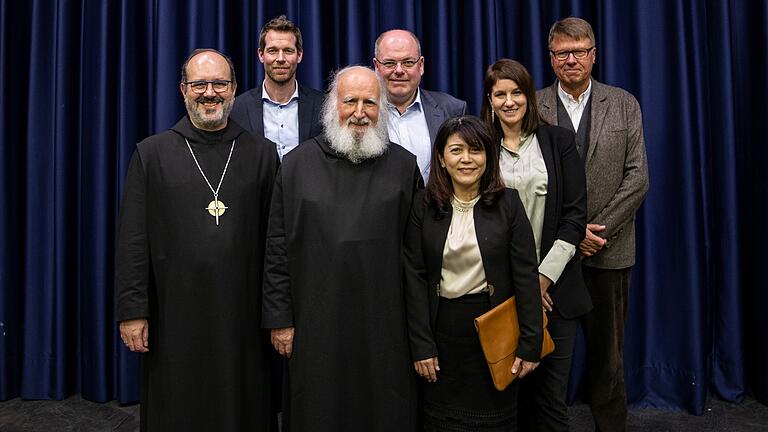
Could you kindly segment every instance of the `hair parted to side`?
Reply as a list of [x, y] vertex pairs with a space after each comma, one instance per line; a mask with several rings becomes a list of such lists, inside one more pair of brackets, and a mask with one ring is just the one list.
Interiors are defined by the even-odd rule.
[[526, 136], [532, 134], [540, 124], [544, 123], [540, 116], [536, 101], [536, 90], [531, 76], [525, 67], [520, 63], [514, 60], [503, 58], [488, 67], [485, 73], [483, 91], [484, 96], [481, 107], [481, 117], [487, 125], [492, 126], [493, 130], [497, 136], [497, 141], [504, 136], [499, 118], [492, 116], [492, 109], [490, 98], [494, 86], [499, 80], [508, 79], [514, 81], [527, 98], [526, 110], [522, 122], [521, 133]]
[[383, 39], [387, 33], [394, 31], [402, 31], [408, 33], [412, 38], [415, 42], [419, 58], [422, 54], [420, 42], [417, 36], [412, 32], [408, 30], [395, 28], [396, 29], [390, 29], [381, 33], [375, 41], [374, 51], [375, 50], [374, 54], [375, 58], [379, 58], [380, 48], [380, 44]]
[[294, 35], [296, 43], [296, 50], [300, 52], [303, 51], [303, 42], [300, 29], [291, 21], [287, 19], [286, 15], [280, 15], [266, 23], [261, 29], [259, 39], [259, 48], [263, 51], [266, 45], [265, 39], [266, 35], [269, 31], [286, 32], [290, 32]]
[[191, 59], [199, 54], [206, 52], [211, 52], [219, 55], [225, 59], [229, 67], [230, 71], [230, 78], [233, 84], [237, 84], [235, 71], [234, 66], [232, 61], [229, 57], [217, 50], [212, 48], [198, 48], [191, 52], [184, 62], [181, 69], [181, 83], [187, 82], [187, 73], [186, 68]]
[[443, 155], [450, 136], [456, 134], [460, 137], [473, 149], [482, 149], [486, 155], [486, 164], [485, 171], [480, 180], [480, 203], [487, 206], [494, 205], [504, 188], [500, 173], [498, 149], [492, 131], [476, 116], [462, 116], [452, 118], [444, 122], [438, 130], [432, 152], [430, 176], [426, 187], [425, 200], [427, 205], [438, 210], [439, 218], [451, 212], [451, 199], [454, 193], [452, 181], [446, 169], [441, 166], [439, 157]]
[[563, 36], [577, 40], [585, 38], [589, 40], [592, 46], [596, 46], [595, 38], [592, 27], [586, 20], [576, 17], [568, 17], [554, 23], [550, 29], [548, 40], [548, 44], [550, 51], [555, 35]]

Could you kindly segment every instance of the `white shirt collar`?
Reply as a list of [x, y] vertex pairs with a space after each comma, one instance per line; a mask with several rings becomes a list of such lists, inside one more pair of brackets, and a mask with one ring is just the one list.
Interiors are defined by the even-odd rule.
[[[412, 108], [415, 110], [421, 111], [422, 104], [420, 94], [420, 88], [417, 87], [416, 95], [412, 103], [407, 107], [405, 111], [402, 115], [404, 115]], [[397, 112], [398, 115], [401, 115], [396, 107], [392, 104], [388, 102], [388, 106], [390, 111]]]
[[266, 78], [262, 84], [262, 100], [267, 100], [272, 103], [278, 105], [286, 105], [299, 97], [298, 86], [298, 82], [294, 80], [295, 86], [294, 92], [288, 102], [282, 103], [276, 101], [271, 98], [268, 93], [266, 89]]
[[581, 95], [580, 94], [577, 101], [571, 94], [564, 91], [558, 79], [558, 93], [562, 101], [570, 101], [573, 104], [580, 104], [584, 102], [588, 98], [591, 93], [592, 85], [592, 81], [590, 77], [588, 87]]

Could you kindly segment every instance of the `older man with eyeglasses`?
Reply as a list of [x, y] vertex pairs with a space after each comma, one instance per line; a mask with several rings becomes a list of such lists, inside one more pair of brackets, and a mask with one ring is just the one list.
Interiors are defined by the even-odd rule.
[[441, 124], [449, 118], [464, 115], [467, 108], [466, 102], [442, 92], [424, 90], [419, 88], [425, 61], [418, 38], [410, 31], [394, 28], [383, 33], [376, 38], [373, 62], [376, 72], [385, 82], [389, 103], [387, 109], [390, 115], [388, 128], [389, 140], [403, 147], [416, 156], [423, 179], [426, 183], [429, 176], [432, 144]]
[[[572, 345], [578, 322], [582, 324], [586, 340], [589, 400], [597, 431], [626, 431], [627, 405], [623, 364], [623, 341], [632, 266], [635, 262], [635, 215], [643, 201], [649, 187], [647, 163], [640, 106], [635, 98], [625, 90], [598, 82], [591, 75], [597, 51], [594, 33], [588, 21], [570, 16], [553, 24], [549, 34], [550, 61], [557, 79], [553, 85], [537, 92], [537, 102], [542, 118], [549, 123], [567, 128], [575, 132], [577, 149], [585, 165], [587, 197], [587, 220], [586, 235], [579, 248], [582, 255], [582, 271], [594, 308], [582, 317], [574, 313], [565, 305], [555, 303], [550, 325], [559, 326], [563, 342]], [[534, 374], [528, 382], [531, 387], [559, 394], [557, 403], [537, 403], [538, 412], [530, 413], [541, 422], [536, 430], [569, 430], [564, 401], [570, 363], [569, 358], [557, 368], [549, 368], [543, 363], [539, 369], [552, 372], [545, 376]]]
[[146, 138], [136, 146], [124, 184], [117, 241], [116, 280], [116, 315], [123, 344], [131, 351], [141, 354], [141, 431], [221, 431], [270, 430], [268, 351], [259, 327], [262, 272], [269, 202], [278, 163], [276, 148], [263, 137], [253, 137], [229, 118], [237, 86], [234, 69], [230, 59], [214, 49], [195, 50], [183, 64], [180, 89], [188, 114], [169, 130]]

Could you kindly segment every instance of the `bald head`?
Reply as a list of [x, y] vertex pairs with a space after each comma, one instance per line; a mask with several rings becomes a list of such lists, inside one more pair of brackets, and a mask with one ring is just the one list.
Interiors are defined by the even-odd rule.
[[367, 128], [376, 125], [380, 113], [381, 91], [379, 82], [374, 72], [366, 67], [355, 66], [343, 69], [336, 75], [336, 93], [337, 99], [336, 106], [339, 117], [339, 123], [348, 126], [356, 135], [362, 135]]
[[402, 113], [414, 101], [424, 70], [424, 59], [422, 55], [419, 42], [415, 35], [407, 30], [395, 29], [383, 33], [377, 38], [373, 62], [375, 66], [376, 73], [385, 81], [388, 99]]
[[332, 79], [323, 109], [323, 123], [326, 136], [332, 147], [355, 163], [381, 154], [388, 144], [387, 131], [386, 95], [380, 80], [372, 69], [361, 66], [350, 66], [337, 72]]
[[185, 62], [182, 68], [182, 80], [180, 87], [190, 120], [194, 126], [200, 129], [213, 131], [226, 127], [229, 114], [233, 106], [236, 89], [233, 68], [230, 60], [218, 51], [210, 49], [195, 50]]

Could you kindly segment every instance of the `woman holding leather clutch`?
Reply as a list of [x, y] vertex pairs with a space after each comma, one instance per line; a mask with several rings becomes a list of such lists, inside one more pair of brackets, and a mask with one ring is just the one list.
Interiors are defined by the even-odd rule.
[[517, 189], [533, 230], [539, 262], [538, 277], [542, 305], [547, 312], [549, 332], [555, 342], [555, 352], [543, 359], [537, 371], [520, 385], [520, 430], [533, 431], [568, 431], [566, 395], [578, 317], [591, 310], [591, 301], [582, 277], [577, 247], [585, 235], [586, 213], [586, 198], [584, 164], [576, 148], [574, 133], [564, 128], [543, 124], [538, 113], [535, 90], [531, 77], [524, 66], [514, 60], [502, 59], [487, 68], [484, 81], [484, 98], [481, 110], [482, 119], [497, 133], [500, 155], [501, 176], [506, 186]]
[[447, 120], [438, 131], [432, 154], [432, 168], [426, 190], [415, 199], [405, 243], [406, 297], [410, 343], [416, 372], [425, 379], [423, 411], [426, 431], [516, 431], [516, 407], [517, 379], [502, 392], [495, 390], [472, 320], [516, 294], [520, 334], [517, 356], [512, 368], [522, 378], [538, 365], [542, 339], [542, 318], [534, 237], [516, 190], [505, 189], [500, 178], [497, 149], [491, 130], [477, 117], [466, 116]]

